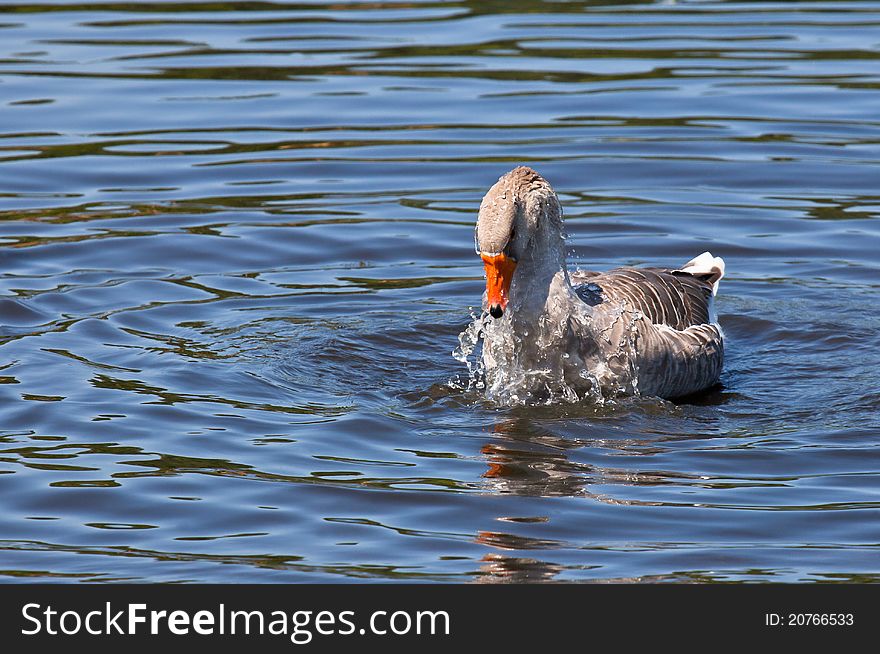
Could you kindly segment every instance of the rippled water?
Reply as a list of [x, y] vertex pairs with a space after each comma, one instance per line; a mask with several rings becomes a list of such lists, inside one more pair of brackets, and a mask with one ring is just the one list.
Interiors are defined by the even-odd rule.
[[[0, 5], [0, 580], [137, 581], [859, 581], [880, 581], [880, 307], [880, 2], [586, 2], [172, 3], [36, 2]], [[475, 390], [460, 390], [468, 369], [450, 355], [483, 292], [482, 264], [473, 254], [473, 225], [480, 198], [497, 177], [519, 163], [532, 165], [553, 183], [565, 208], [572, 264], [600, 269], [622, 264], [679, 265], [708, 248], [728, 262], [716, 307], [729, 342], [722, 389], [685, 405], [644, 398], [607, 407], [496, 408]]]

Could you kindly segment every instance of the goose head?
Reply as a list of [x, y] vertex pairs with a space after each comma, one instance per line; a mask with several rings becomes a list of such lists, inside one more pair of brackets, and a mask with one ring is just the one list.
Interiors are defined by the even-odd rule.
[[561, 208], [557, 196], [547, 181], [531, 168], [520, 166], [502, 176], [488, 191], [481, 202], [475, 236], [476, 251], [484, 262], [486, 277], [486, 308], [493, 317], [500, 318], [507, 309], [513, 295], [533, 281], [546, 281], [547, 273], [551, 276], [564, 269], [564, 257]]

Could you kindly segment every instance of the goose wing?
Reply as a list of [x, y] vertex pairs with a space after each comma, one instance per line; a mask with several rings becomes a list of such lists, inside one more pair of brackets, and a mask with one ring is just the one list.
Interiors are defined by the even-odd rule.
[[665, 397], [680, 397], [702, 390], [717, 382], [723, 365], [723, 336], [713, 316], [712, 302], [718, 283], [724, 272], [724, 262], [706, 253], [688, 263], [680, 270], [653, 268], [619, 268], [604, 273], [581, 271], [571, 274], [571, 280], [579, 297], [599, 311], [623, 306], [629, 311], [638, 311], [645, 319], [638, 323], [638, 346], [632, 354], [638, 356], [637, 366], [638, 388], [644, 394]]
[[619, 268], [603, 273], [580, 271], [571, 274], [571, 281], [581, 299], [593, 306], [606, 303], [617, 306], [624, 303], [631, 309], [640, 311], [652, 324], [665, 325], [676, 330], [683, 330], [695, 325], [708, 324], [711, 318], [711, 302], [713, 295], [713, 280], [687, 272], [656, 268]]

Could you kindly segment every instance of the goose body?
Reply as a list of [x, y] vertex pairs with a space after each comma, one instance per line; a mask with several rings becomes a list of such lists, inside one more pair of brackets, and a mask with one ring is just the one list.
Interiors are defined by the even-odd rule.
[[717, 384], [723, 364], [723, 334], [715, 319], [712, 302], [724, 272], [724, 261], [706, 252], [677, 269], [623, 267], [604, 272], [566, 270], [561, 208], [556, 194], [544, 178], [528, 167], [518, 167], [500, 178], [483, 198], [476, 228], [476, 248], [485, 264], [487, 285], [483, 308], [494, 318], [483, 323], [482, 365], [489, 391], [516, 401], [543, 400], [559, 394], [568, 399], [633, 393], [670, 398], [692, 394]]

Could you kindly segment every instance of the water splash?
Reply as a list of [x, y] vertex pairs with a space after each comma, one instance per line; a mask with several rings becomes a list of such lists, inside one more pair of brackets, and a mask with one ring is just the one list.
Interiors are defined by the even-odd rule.
[[615, 397], [638, 395], [638, 368], [635, 361], [639, 329], [644, 316], [623, 306], [595, 317], [585, 304], [572, 311], [570, 304], [565, 311], [552, 307], [533, 320], [520, 320], [510, 311], [497, 320], [485, 313], [471, 315], [472, 320], [459, 335], [459, 344], [452, 353], [454, 358], [468, 366], [467, 390], [482, 390], [490, 401], [506, 406], [588, 402], [601, 405], [613, 402]]
[[485, 387], [482, 359], [479, 354], [473, 355], [479, 344], [484, 326], [492, 320], [488, 313], [484, 312], [478, 315], [471, 311], [471, 321], [464, 331], [459, 334], [459, 345], [452, 352], [453, 358], [467, 366], [468, 370], [468, 378], [465, 386], [466, 390], [476, 389], [481, 390]]

